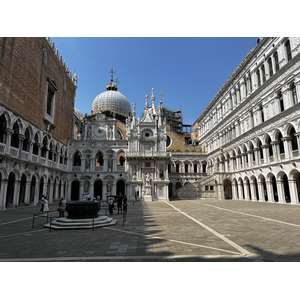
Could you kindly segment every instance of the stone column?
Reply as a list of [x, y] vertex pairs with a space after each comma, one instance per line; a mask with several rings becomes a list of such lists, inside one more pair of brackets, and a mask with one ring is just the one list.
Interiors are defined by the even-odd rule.
[[238, 199], [243, 200], [244, 199], [243, 194], [243, 190], [242, 183], [240, 182], [238, 182]]
[[277, 141], [273, 141], [275, 142], [271, 142], [272, 147], [273, 151], [274, 162], [275, 161], [276, 161], [280, 160], [279, 149], [279, 142]]
[[291, 137], [285, 137], [283, 138], [284, 148], [285, 154], [285, 158], [291, 158], [292, 156], [292, 147], [291, 143], [292, 139]]
[[49, 200], [48, 198], [49, 203], [53, 203], [53, 182], [50, 182], [49, 187], [49, 196], [48, 194]]
[[26, 181], [25, 192], [24, 203], [27, 205], [29, 205], [30, 201], [30, 191], [31, 183], [30, 181]]
[[277, 179], [276, 181], [277, 185], [278, 197], [278, 202], [281, 203], [286, 203], [285, 199], [285, 195], [283, 181], [282, 179]]
[[291, 201], [292, 204], [299, 204], [299, 199], [297, 187], [296, 180], [294, 179], [289, 179], [288, 181], [290, 193]]
[[263, 184], [263, 183], [259, 181], [257, 184], [258, 184], [258, 195], [259, 193], [258, 198], [258, 200], [261, 201], [265, 201], [264, 189]]
[[8, 179], [2, 179], [1, 181], [0, 198], [0, 209], [3, 209], [4, 210], [6, 206], [7, 187], [8, 185]]
[[252, 182], [250, 183], [251, 195], [251, 200], [258, 200], [256, 191], [255, 184], [256, 183]]
[[238, 199], [237, 190], [237, 185], [235, 181], [233, 181], [232, 184], [232, 198], [234, 199]]
[[268, 197], [268, 202], [275, 202], [273, 187], [272, 180], [266, 180], [266, 185]]
[[14, 188], [13, 203], [14, 206], [18, 206], [20, 190], [20, 180], [15, 180]]
[[245, 180], [244, 185], [244, 190], [245, 196], [245, 200], [250, 200], [249, 189], [249, 185]]

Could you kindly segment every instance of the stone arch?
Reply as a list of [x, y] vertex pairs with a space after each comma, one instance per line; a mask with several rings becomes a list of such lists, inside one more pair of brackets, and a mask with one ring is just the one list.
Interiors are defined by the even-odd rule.
[[281, 183], [281, 192], [279, 197], [279, 201], [281, 202], [290, 203], [291, 201], [290, 191], [288, 181], [288, 177], [284, 171], [280, 171], [277, 175], [277, 182], [278, 180], [280, 185]]
[[25, 173], [23, 173], [21, 177], [20, 184], [19, 200], [19, 204], [25, 204], [25, 191], [26, 187], [27, 177]]
[[116, 195], [123, 195], [124, 197], [125, 193], [125, 180], [121, 179], [119, 179], [116, 184]]
[[72, 165], [75, 166], [81, 166], [81, 164], [82, 152], [80, 150], [76, 150], [73, 154], [72, 159], [72, 163], [73, 161]]
[[225, 179], [223, 182], [224, 194], [224, 198], [227, 199], [232, 199], [232, 184], [230, 180], [229, 179]]
[[79, 180], [76, 179], [71, 182], [71, 200], [79, 200], [80, 198], [80, 184]]
[[103, 186], [103, 181], [100, 179], [96, 179], [94, 182], [94, 195], [93, 195], [96, 199], [98, 195], [99, 196], [100, 196], [101, 201], [102, 200]]
[[259, 174], [257, 178], [257, 181], [258, 183], [261, 187], [261, 193], [258, 198], [259, 200], [268, 201], [268, 195], [266, 181], [265, 176], [263, 174]]
[[104, 152], [103, 154], [102, 150], [100, 150], [96, 153], [95, 160], [95, 165], [96, 167], [100, 167], [104, 166]]
[[125, 151], [123, 150], [119, 150], [117, 154], [117, 166], [125, 166]]
[[[291, 192], [291, 200], [294, 200], [291, 202], [295, 203], [299, 203], [300, 201], [300, 172], [298, 170], [294, 169], [289, 174], [288, 178], [292, 185], [295, 184], [294, 189], [294, 193], [292, 194]], [[293, 197], [296, 199], [292, 199]]]
[[9, 127], [8, 128], [7, 114], [6, 112], [4, 113], [0, 116], [0, 143], [6, 144], [4, 143], [6, 143], [6, 136], [7, 136], [6, 132]]

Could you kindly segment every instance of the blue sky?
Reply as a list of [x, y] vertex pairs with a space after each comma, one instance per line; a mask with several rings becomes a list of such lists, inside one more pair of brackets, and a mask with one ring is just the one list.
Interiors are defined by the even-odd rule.
[[90, 38], [86, 37], [81, 38], [53, 37], [56, 46], [72, 73], [77, 73], [78, 79], [78, 85], [74, 106], [84, 113], [90, 113], [93, 100], [97, 95], [106, 90], [106, 85], [110, 80], [109, 69], [113, 66], [119, 81], [119, 91], [126, 96], [130, 103], [136, 102], [137, 116], [141, 114], [144, 108], [146, 94], [151, 95], [151, 90], [154, 86], [157, 106], [160, 99], [159, 95], [161, 90], [163, 91], [163, 105], [171, 109], [182, 109], [184, 124], [192, 124], [213, 98], [248, 52], [256, 46], [257, 37], [238, 38], [216, 37], [182, 37], [160, 37], [156, 38], [150, 37], [143, 38], [139, 37]]

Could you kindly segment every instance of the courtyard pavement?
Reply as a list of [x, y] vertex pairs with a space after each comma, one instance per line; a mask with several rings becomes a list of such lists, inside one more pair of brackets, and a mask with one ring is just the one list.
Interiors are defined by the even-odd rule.
[[[20, 262], [75, 261], [127, 261], [142, 262], [157, 261], [161, 262], [170, 261], [197, 262], [195, 261], [242, 262], [282, 261], [289, 262], [300, 261], [300, 206], [274, 203], [261, 203], [250, 201], [226, 200], [206, 199], [208, 200], [182, 200], [166, 202], [129, 202], [127, 217], [123, 226], [123, 215], [114, 210], [113, 217], [119, 221], [115, 226], [91, 229], [85, 229], [51, 230], [42, 226], [46, 223], [46, 217], [36, 217], [34, 229], [32, 226], [32, 215], [39, 212], [40, 206], [27, 206], [8, 209], [0, 212], [0, 262], [11, 261]], [[56, 217], [57, 204], [50, 204], [50, 209]], [[101, 208], [100, 215], [105, 215], [105, 208]]]

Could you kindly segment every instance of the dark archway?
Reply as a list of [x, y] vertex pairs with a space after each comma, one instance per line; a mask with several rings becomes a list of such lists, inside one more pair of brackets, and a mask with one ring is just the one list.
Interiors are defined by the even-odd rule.
[[15, 174], [10, 172], [8, 180], [7, 192], [6, 203], [6, 207], [7, 207], [13, 204], [14, 191], [15, 183]]
[[180, 188], [181, 188], [182, 184], [180, 182], [176, 182], [175, 186], [175, 190], [176, 190]]
[[39, 190], [39, 200], [42, 198], [44, 185], [44, 178], [42, 177], [40, 181]]
[[71, 200], [79, 200], [79, 196], [80, 186], [79, 181], [76, 180], [72, 182], [71, 187]]
[[24, 173], [21, 178], [20, 187], [19, 200], [19, 204], [22, 204], [20, 203], [24, 204], [25, 197], [26, 181], [26, 176]]
[[286, 174], [284, 174], [283, 179], [282, 177], [283, 182], [285, 197], [285, 202], [287, 203], [291, 203], [290, 191], [289, 188], [288, 179]]
[[100, 196], [100, 199], [102, 199], [102, 181], [100, 180], [96, 180], [94, 184], [94, 197]]
[[35, 176], [33, 176], [31, 181], [30, 192], [30, 196], [29, 200], [30, 202], [34, 202], [35, 192], [36, 180]]
[[117, 183], [116, 190], [117, 188], [116, 193], [118, 195], [125, 195], [125, 184], [124, 180], [118, 180]]
[[225, 179], [223, 184], [224, 188], [224, 195], [225, 199], [232, 199], [232, 184], [230, 180], [226, 179], [226, 181]]
[[275, 176], [273, 174], [272, 179], [272, 184], [274, 197], [274, 201], [277, 202], [278, 202], [278, 196], [277, 185]]
[[173, 195], [173, 184], [171, 181], [169, 184], [169, 197], [170, 199]]

